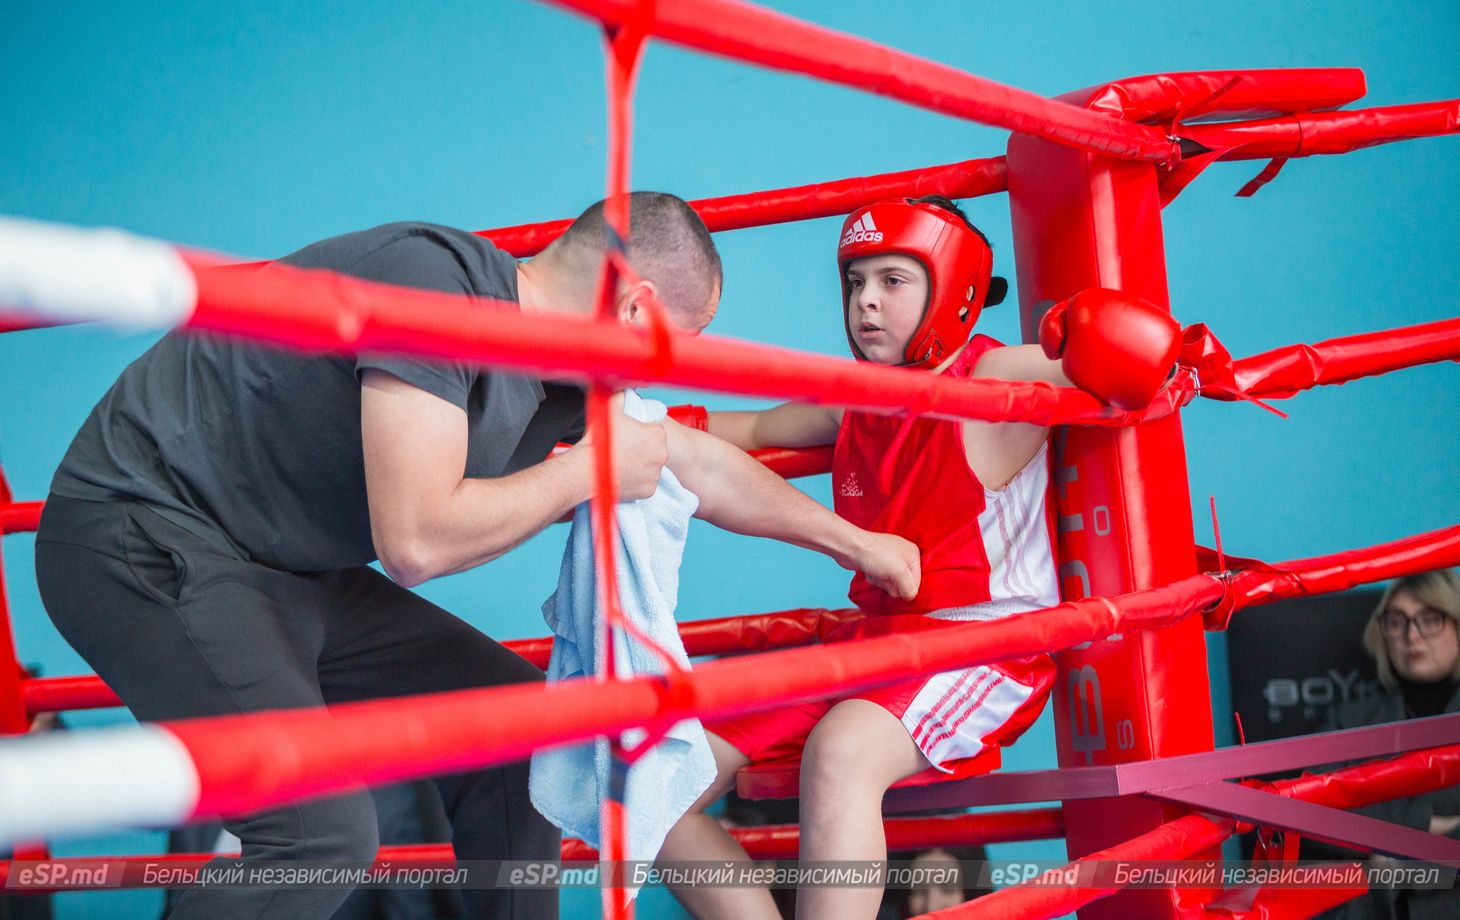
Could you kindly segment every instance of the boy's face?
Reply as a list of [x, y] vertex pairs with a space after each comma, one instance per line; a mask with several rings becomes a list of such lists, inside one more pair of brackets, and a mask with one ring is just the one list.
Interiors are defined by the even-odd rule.
[[846, 308], [848, 329], [866, 359], [878, 364], [895, 365], [903, 363], [906, 347], [921, 321], [928, 302], [929, 288], [927, 273], [918, 261], [909, 256], [889, 254], [854, 260], [847, 268], [848, 295]]

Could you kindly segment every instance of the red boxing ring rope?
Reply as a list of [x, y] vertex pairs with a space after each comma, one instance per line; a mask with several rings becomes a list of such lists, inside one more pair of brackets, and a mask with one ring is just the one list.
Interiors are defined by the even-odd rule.
[[[810, 219], [843, 215], [859, 206], [896, 196], [915, 197], [938, 193], [954, 199], [976, 197], [1006, 191], [1007, 179], [1003, 156], [910, 170], [758, 192], [695, 200], [690, 203], [710, 231], [716, 232]], [[538, 253], [570, 225], [570, 218], [477, 231], [500, 248], [520, 258]]]
[[[1247, 568], [1231, 577], [1229, 593], [1234, 602], [1208, 613], [1209, 626], [1221, 628], [1234, 609], [1289, 597], [1343, 590], [1361, 584], [1455, 564], [1460, 560], [1460, 525], [1355, 551], [1273, 565], [1232, 557]], [[679, 626], [689, 656], [789, 647], [815, 642], [832, 627], [860, 616], [855, 610], [804, 609], [756, 615], [695, 621]], [[114, 693], [94, 676], [29, 679], [21, 683], [28, 714], [119, 705]], [[540, 667], [546, 663], [551, 647], [551, 638], [509, 641], [505, 645]], [[1206, 563], [1216, 565], [1215, 553], [1206, 554]]]
[[632, 24], [670, 42], [777, 70], [794, 72], [883, 95], [939, 112], [1116, 157], [1163, 162], [1172, 156], [1172, 145], [1161, 131], [1086, 111], [868, 41], [737, 0], [679, 0], [673, 3], [646, 4], [629, 0], [550, 0], [555, 4], [588, 15], [611, 27]]
[[1234, 362], [1235, 383], [1243, 390], [1264, 398], [1284, 398], [1317, 385], [1341, 384], [1361, 378], [1428, 363], [1460, 360], [1460, 319], [1448, 319], [1413, 326], [1327, 340], [1309, 345], [1291, 345]]
[[[818, 642], [837, 626], [861, 618], [863, 614], [854, 609], [801, 608], [794, 610], [692, 621], [678, 625], [688, 655], [692, 657], [793, 647]], [[117, 695], [95, 675], [21, 679], [21, 692], [28, 718], [46, 712], [61, 712], [123, 705]], [[531, 639], [504, 641], [503, 645], [539, 668], [546, 669], [552, 649], [552, 636]]]
[[[1096, 888], [1059, 887], [1028, 883], [1003, 889], [957, 906], [921, 915], [914, 920], [950, 920], [970, 917], [1031, 920], [1056, 917], [1073, 912], [1083, 905], [1118, 892], [1120, 887]], [[1129, 861], [1185, 858], [1220, 845], [1233, 832], [1229, 822], [1216, 822], [1194, 814], [1168, 823], [1115, 847], [1087, 855], [1071, 864], [1078, 871], [1094, 863], [1109, 861]]]
[[[1067, 647], [1117, 633], [1162, 626], [1215, 604], [1229, 593], [1221, 579], [1199, 575], [1177, 584], [1112, 598], [1088, 598], [1003, 621], [964, 624], [929, 633], [885, 636], [852, 644], [772, 652], [764, 656], [711, 662], [669, 681], [639, 677], [605, 684], [580, 679], [549, 686], [515, 686], [341, 705], [328, 710], [302, 710], [201, 719], [155, 726], [181, 743], [199, 781], [196, 800], [185, 804], [184, 818], [246, 812], [302, 797], [326, 794], [357, 782], [380, 783], [510, 761], [541, 747], [576, 741], [637, 726], [672, 723], [688, 716], [730, 714], [891, 682], [914, 673], [927, 673]], [[1371, 574], [1382, 570], [1396, 575], [1404, 562], [1460, 564], [1460, 527], [1405, 541], [1344, 555]], [[1333, 557], [1321, 557], [1306, 569], [1293, 562], [1283, 576], [1299, 586], [1328, 586], [1335, 578]], [[118, 799], [113, 772], [88, 751], [98, 769], [89, 786], [104, 802]], [[1229, 599], [1239, 607], [1276, 599], [1275, 594], [1248, 590]], [[25, 837], [41, 830], [11, 824], [0, 832]], [[1425, 539], [1440, 549], [1417, 558], [1413, 552]], [[46, 739], [59, 750], [76, 739]]]
[[[695, 713], [733, 713], [899, 679], [907, 674], [1051, 648], [1053, 635], [1075, 643], [1184, 615], [1220, 598], [1223, 588], [1214, 578], [1198, 577], [1182, 588], [1157, 589], [1127, 598], [1076, 602], [1025, 617], [1029, 624], [973, 623], [942, 630], [933, 642], [928, 635], [889, 636], [858, 644], [772, 652], [768, 656], [712, 662], [676, 678], [678, 688], [651, 677], [604, 683], [581, 680], [546, 686], [518, 686], [351, 704], [327, 710], [302, 710], [205, 719], [106, 733], [117, 740], [160, 729], [179, 742], [198, 780], [195, 802], [174, 801], [178, 819], [251, 811], [272, 803], [328, 793], [358, 782], [379, 783], [519, 759], [539, 747], [570, 742], [647, 724], [672, 723]], [[107, 787], [118, 779], [106, 761], [90, 751], [83, 756], [100, 774], [85, 785], [101, 794], [97, 807], [133, 801], [131, 794]], [[18, 817], [0, 821], [0, 836], [30, 837], [46, 828], [26, 828]], [[57, 752], [77, 742], [76, 738], [44, 739]]]
[[[536, 748], [577, 741], [632, 727], [677, 721], [690, 715], [732, 714], [894, 681], [908, 675], [994, 661], [1175, 620], [1215, 601], [1223, 591], [1216, 580], [1200, 575], [1184, 585], [1146, 591], [1124, 598], [1075, 601], [1026, 618], [1027, 623], [979, 623], [940, 630], [937, 635], [894, 635], [847, 645], [777, 651], [753, 658], [716, 661], [678, 677], [678, 689], [650, 677], [611, 682], [571, 681], [544, 687], [511, 687], [337, 706], [327, 712], [305, 710], [170, 723], [166, 727], [188, 748], [202, 783], [194, 815], [256, 810], [270, 803], [333, 791], [352, 782], [382, 782], [521, 759]], [[676, 695], [687, 704], [683, 710], [671, 707]]]
[[913, 411], [939, 418], [1026, 421], [1046, 425], [1074, 423], [1120, 425], [1173, 412], [1175, 400], [1190, 397], [1168, 388], [1171, 401], [1140, 413], [1114, 411], [1083, 391], [1038, 382], [1025, 384], [980, 380], [924, 379], [901, 370], [708, 335], [690, 336], [665, 329], [661, 336], [606, 320], [550, 315], [522, 315], [489, 301], [360, 281], [333, 273], [274, 265], [263, 271], [202, 267], [208, 258], [183, 253], [195, 269], [198, 301], [186, 327], [252, 337], [311, 350], [350, 351], [367, 348], [511, 367], [536, 373], [632, 383], [654, 380], [672, 386], [798, 399], [878, 411]]
[[1230, 150], [1223, 159], [1240, 159], [1342, 154], [1366, 147], [1402, 140], [1455, 133], [1460, 127], [1460, 100], [1443, 101], [1335, 112], [1306, 112], [1270, 119], [1234, 124], [1189, 125], [1182, 128], [1183, 135], [1212, 150]]
[[1129, 121], [1178, 127], [1195, 120], [1208, 120], [1218, 116], [1226, 118], [1250, 118], [1264, 115], [1301, 113], [1337, 108], [1360, 99], [1367, 90], [1363, 72], [1356, 68], [1283, 68], [1271, 69], [1164, 73], [1130, 77], [1065, 94], [1060, 98], [1091, 110]]
[[0, 503], [0, 535], [24, 532], [34, 532], [39, 524], [43, 502]]
[[1460, 524], [1369, 547], [1284, 563], [1267, 564], [1228, 557], [1230, 561], [1251, 566], [1232, 577], [1229, 599], [1236, 609], [1302, 595], [1312, 595], [1342, 591], [1360, 585], [1460, 564]]

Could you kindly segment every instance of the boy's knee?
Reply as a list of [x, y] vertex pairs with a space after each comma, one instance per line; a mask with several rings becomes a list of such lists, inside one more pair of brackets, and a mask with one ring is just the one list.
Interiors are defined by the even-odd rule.
[[860, 752], [857, 739], [845, 733], [833, 731], [813, 731], [804, 749], [800, 774], [800, 783], [803, 796], [834, 791], [860, 779], [864, 779], [856, 768]]
[[702, 812], [711, 805], [735, 789], [739, 770], [750, 762], [749, 758], [732, 744], [713, 732], [707, 732], [707, 739], [714, 758], [716, 774], [708, 787], [691, 808], [692, 812]]
[[739, 765], [717, 764], [717, 771], [716, 775], [709, 785], [688, 810], [688, 814], [701, 814], [721, 799], [727, 794], [735, 789], [738, 773]]

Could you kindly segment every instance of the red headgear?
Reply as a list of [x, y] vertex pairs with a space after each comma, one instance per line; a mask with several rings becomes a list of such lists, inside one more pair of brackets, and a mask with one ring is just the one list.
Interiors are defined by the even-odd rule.
[[[955, 214], [932, 203], [901, 199], [875, 203], [852, 212], [844, 223], [837, 253], [843, 289], [843, 318], [846, 323], [849, 288], [846, 272], [851, 261], [876, 255], [899, 254], [916, 259], [928, 273], [929, 295], [921, 322], [906, 345], [902, 365], [932, 368], [962, 346], [968, 339], [990, 291], [992, 254], [986, 240]], [[848, 325], [848, 340], [855, 358], [865, 360]]]

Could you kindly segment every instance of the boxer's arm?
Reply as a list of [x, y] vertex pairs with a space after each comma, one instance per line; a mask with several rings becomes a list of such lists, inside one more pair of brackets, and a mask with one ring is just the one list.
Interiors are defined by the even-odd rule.
[[843, 410], [824, 406], [789, 402], [765, 410], [712, 412], [708, 416], [710, 433], [744, 450], [772, 447], [799, 448], [826, 445], [835, 441]]
[[915, 597], [920, 580], [920, 559], [917, 547], [898, 536], [862, 530], [819, 504], [725, 440], [666, 420], [663, 424], [668, 435], [669, 465], [683, 484], [700, 498], [696, 516], [731, 532], [775, 539], [820, 552], [847, 569], [863, 572], [877, 586], [900, 598]]
[[[396, 581], [407, 586], [474, 567], [493, 559], [545, 528], [591, 495], [592, 470], [587, 438], [574, 448], [521, 471], [497, 479], [465, 478], [468, 443], [467, 417], [463, 409], [380, 370], [367, 370], [362, 381], [361, 421], [366, 482], [373, 543], [384, 569]], [[652, 493], [668, 453], [662, 428], [625, 419], [614, 427], [615, 464], [621, 495], [635, 499]]]
[[[963, 444], [970, 466], [985, 486], [994, 490], [1002, 489], [1035, 455], [1048, 438], [1049, 428], [1026, 423], [966, 421], [962, 427]], [[1021, 382], [1042, 381], [1061, 386], [1071, 386], [1059, 360], [1049, 359], [1039, 345], [1019, 345], [991, 349], [978, 359], [973, 376]]]
[[1043, 381], [1062, 386], [1073, 385], [1066, 374], [1059, 359], [1052, 359], [1047, 356], [1041, 346], [1034, 344], [1008, 346], [990, 349], [981, 356], [975, 366], [974, 376], [1024, 382]]

